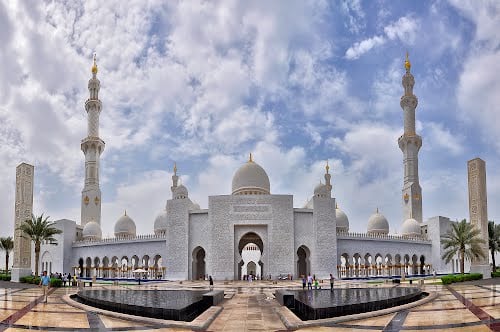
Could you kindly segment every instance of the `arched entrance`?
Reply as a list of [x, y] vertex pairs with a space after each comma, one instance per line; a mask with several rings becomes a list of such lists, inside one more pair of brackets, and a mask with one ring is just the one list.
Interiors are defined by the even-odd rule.
[[[238, 244], [238, 251], [240, 255], [240, 261], [238, 264], [238, 280], [242, 280], [243, 275], [242, 272], [244, 270], [243, 267], [246, 266], [247, 275], [250, 274], [250, 269], [249, 265], [252, 261], [255, 265], [253, 271], [256, 273], [252, 274], [259, 278], [264, 278], [265, 274], [263, 266], [264, 265], [261, 260], [264, 248], [263, 246], [263, 242], [260, 236], [253, 232], [249, 232], [242, 236]], [[245, 255], [243, 255], [243, 251], [245, 248]]]
[[250, 275], [254, 275], [252, 276], [256, 275], [256, 266], [255, 262], [251, 261], [247, 264], [247, 273]]
[[205, 254], [206, 256], [205, 250], [201, 247], [197, 247], [193, 250], [192, 257], [192, 279], [195, 280], [203, 279], [204, 278], [206, 273], [205, 270]]
[[298, 248], [297, 253], [297, 259], [298, 257], [297, 264], [297, 278], [299, 278], [302, 276], [306, 276], [310, 274], [310, 250], [304, 245], [303, 245]]

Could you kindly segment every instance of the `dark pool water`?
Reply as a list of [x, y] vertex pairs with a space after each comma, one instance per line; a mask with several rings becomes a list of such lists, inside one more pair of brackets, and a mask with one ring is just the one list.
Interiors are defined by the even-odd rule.
[[287, 306], [302, 319], [305, 320], [335, 317], [383, 309], [408, 303], [418, 300], [424, 295], [419, 288], [394, 287], [390, 288], [353, 288], [328, 290], [285, 290], [276, 292], [276, 297], [281, 304]]
[[[214, 292], [209, 292], [201, 290], [100, 290], [83, 290], [78, 292], [73, 298], [79, 302], [92, 306], [107, 310], [146, 317], [183, 321], [191, 321], [204, 311], [214, 304]], [[217, 296], [223, 298], [223, 292]]]

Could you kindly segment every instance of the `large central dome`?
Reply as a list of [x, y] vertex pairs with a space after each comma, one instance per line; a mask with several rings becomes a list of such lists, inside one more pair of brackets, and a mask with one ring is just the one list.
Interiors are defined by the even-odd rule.
[[232, 195], [249, 195], [266, 194], [270, 194], [270, 182], [267, 174], [263, 168], [252, 160], [251, 156], [249, 161], [240, 167], [235, 173], [232, 180]]

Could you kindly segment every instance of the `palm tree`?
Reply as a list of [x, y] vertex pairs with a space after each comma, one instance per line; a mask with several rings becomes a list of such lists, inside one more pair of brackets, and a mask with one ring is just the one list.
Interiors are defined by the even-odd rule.
[[14, 247], [14, 243], [12, 237], [0, 237], [0, 249], [4, 250], [6, 253], [6, 263], [5, 268], [7, 274], [9, 267], [9, 257], [10, 251], [12, 251]]
[[23, 237], [27, 238], [34, 242], [35, 246], [35, 275], [38, 276], [40, 248], [42, 242], [47, 241], [53, 245], [57, 245], [56, 239], [53, 236], [57, 234], [61, 234], [63, 232], [58, 229], [53, 227], [54, 223], [48, 220], [49, 216], [43, 219], [43, 213], [37, 217], [33, 214], [31, 219], [26, 220], [21, 224], [19, 228], [23, 233]]
[[464, 218], [461, 222], [452, 223], [452, 229], [442, 236], [441, 237], [441, 243], [445, 251], [442, 257], [446, 263], [450, 262], [454, 256], [458, 253], [460, 262], [460, 272], [464, 274], [464, 265], [465, 259], [471, 261], [478, 258], [486, 258], [487, 253], [484, 253], [480, 246], [486, 242], [479, 237], [480, 231], [471, 224], [467, 223]]
[[495, 255], [496, 252], [500, 252], [500, 225], [495, 225], [494, 221], [489, 221], [488, 224], [488, 231], [489, 241], [488, 239], [489, 248], [491, 255], [493, 267], [493, 272], [496, 272], [496, 268]]

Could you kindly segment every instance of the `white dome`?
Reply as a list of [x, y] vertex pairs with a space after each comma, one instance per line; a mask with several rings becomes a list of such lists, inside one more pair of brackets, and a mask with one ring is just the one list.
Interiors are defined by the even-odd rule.
[[161, 234], [166, 232], [167, 228], [167, 211], [165, 210], [159, 214], [158, 215], [155, 219], [154, 224], [154, 233], [157, 234]]
[[314, 196], [325, 197], [329, 196], [328, 195], [328, 188], [325, 184], [319, 183], [314, 189]]
[[250, 160], [240, 167], [235, 173], [232, 180], [232, 195], [239, 195], [264, 194], [270, 194], [270, 182], [267, 174], [263, 168], [260, 165]]
[[191, 204], [190, 210], [199, 210], [201, 209], [199, 204], [194, 202]]
[[349, 223], [347, 215], [341, 210], [337, 207], [335, 210], [336, 218], [336, 225], [337, 231], [348, 232], [349, 230]]
[[183, 185], [181, 183], [174, 191], [174, 199], [179, 199], [188, 198], [188, 192], [187, 188]]
[[100, 240], [102, 237], [102, 232], [100, 226], [97, 222], [93, 221], [89, 221], [91, 222], [86, 223], [83, 229], [82, 233], [83, 239], [94, 240]]
[[115, 224], [114, 230], [115, 236], [116, 237], [135, 237], [136, 235], [136, 226], [134, 221], [125, 213], [122, 217], [121, 216]]
[[371, 215], [368, 221], [368, 226], [367, 233], [370, 234], [388, 234], [389, 232], [389, 224], [386, 218], [382, 214], [378, 212], [377, 208], [377, 212]]
[[402, 235], [405, 236], [409, 236], [413, 237], [417, 236], [421, 236], [421, 230], [420, 223], [416, 220], [412, 218], [408, 218], [410, 219], [405, 220], [402, 227]]

